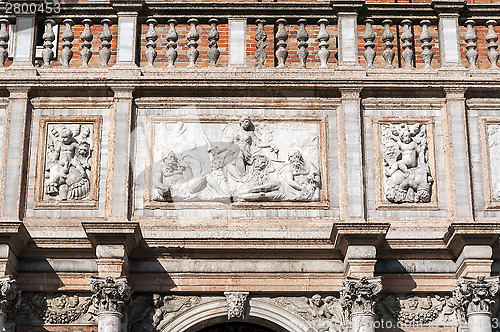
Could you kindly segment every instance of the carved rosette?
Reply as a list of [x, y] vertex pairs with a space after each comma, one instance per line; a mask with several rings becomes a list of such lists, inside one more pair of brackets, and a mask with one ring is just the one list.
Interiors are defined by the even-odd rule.
[[340, 297], [342, 307], [345, 312], [347, 317], [351, 317], [353, 315], [374, 315], [374, 307], [379, 295], [382, 290], [382, 281], [380, 277], [374, 278], [365, 278], [367, 277], [357, 278], [348, 277], [343, 282]]
[[98, 303], [99, 312], [121, 312], [125, 304], [131, 297], [132, 291], [128, 284], [126, 277], [115, 278], [109, 277], [104, 278], [91, 276], [91, 290]]
[[7, 276], [3, 277], [0, 277], [0, 315], [7, 315], [7, 314], [15, 303], [20, 293], [18, 290], [16, 280], [11, 276]]
[[458, 315], [462, 321], [467, 319], [469, 315], [473, 314], [484, 313], [490, 315], [492, 306], [495, 303], [496, 297], [500, 289], [499, 286], [499, 277], [490, 277], [478, 276], [477, 278], [463, 277], [458, 280], [454, 294], [455, 300], [457, 304]]
[[228, 316], [228, 319], [237, 318], [243, 318], [245, 314], [245, 311], [247, 303], [248, 292], [225, 292], [224, 295], [226, 296]]

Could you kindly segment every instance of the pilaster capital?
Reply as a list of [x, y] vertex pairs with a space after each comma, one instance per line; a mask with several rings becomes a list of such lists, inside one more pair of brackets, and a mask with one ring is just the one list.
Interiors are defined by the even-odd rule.
[[356, 314], [374, 314], [374, 307], [379, 295], [383, 289], [381, 277], [369, 278], [364, 277], [360, 278], [346, 277], [342, 284], [342, 287], [340, 295], [342, 308], [347, 312], [348, 316]]
[[99, 312], [121, 312], [121, 311], [125, 304], [131, 297], [132, 291], [128, 284], [127, 278], [125, 277], [113, 278], [108, 276], [104, 278], [91, 276], [91, 282], [90, 287], [91, 291], [97, 299], [99, 307]]
[[329, 2], [333, 9], [337, 14], [355, 14], [363, 8], [366, 2], [365, 0], [333, 0]]
[[7, 90], [8, 90], [10, 94], [9, 97], [11, 99], [27, 99], [31, 86], [27, 86], [23, 85], [24, 86], [7, 86]]
[[135, 89], [135, 87], [131, 86], [112, 86], [111, 89], [113, 90], [115, 99], [117, 100], [132, 99], [133, 97], [133, 93]]
[[466, 3], [466, 1], [454, 0], [433, 0], [431, 3], [432, 7], [441, 15], [442, 14], [458, 14], [465, 7]]
[[444, 87], [443, 89], [446, 95], [446, 98], [449, 99], [463, 99], [465, 98], [465, 94], [468, 88], [466, 87]]
[[453, 294], [456, 302], [461, 321], [464, 321], [468, 315], [476, 313], [491, 313], [491, 308], [495, 301], [497, 294], [500, 290], [499, 285], [499, 277], [491, 277], [479, 276], [475, 278], [467, 277], [462, 277], [457, 281], [456, 288]]
[[357, 100], [360, 98], [360, 94], [363, 88], [361, 87], [340, 87], [339, 90], [341, 94], [341, 99], [344, 100]]

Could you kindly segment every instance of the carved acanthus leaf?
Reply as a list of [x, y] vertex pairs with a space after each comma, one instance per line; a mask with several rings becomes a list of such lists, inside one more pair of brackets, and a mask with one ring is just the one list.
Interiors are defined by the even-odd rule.
[[127, 301], [131, 298], [132, 290], [128, 285], [126, 277], [115, 278], [109, 277], [103, 278], [91, 276], [91, 290], [98, 302], [99, 312], [120, 312]]
[[374, 311], [374, 306], [377, 300], [378, 296], [382, 290], [382, 283], [380, 277], [374, 278], [368, 278], [364, 277], [359, 279], [357, 278], [348, 277], [343, 281], [341, 293], [341, 305], [346, 312], [346, 316], [350, 317], [350, 315], [359, 313], [366, 314], [372, 314]]
[[491, 313], [491, 307], [495, 302], [497, 294], [499, 291], [499, 277], [490, 277], [478, 276], [477, 278], [465, 277], [460, 278], [457, 282], [456, 288], [454, 292], [454, 297], [458, 307], [458, 312], [462, 319], [466, 319], [467, 315], [480, 312]]

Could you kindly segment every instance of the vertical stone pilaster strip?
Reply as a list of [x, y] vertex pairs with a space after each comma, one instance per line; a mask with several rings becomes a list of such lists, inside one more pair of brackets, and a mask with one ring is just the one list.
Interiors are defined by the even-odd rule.
[[357, 16], [358, 16], [356, 12], [339, 12], [338, 15], [339, 43], [338, 42], [339, 56], [339, 67], [344, 66], [359, 66], [358, 53], [357, 26]]
[[124, 66], [137, 67], [136, 60], [137, 54], [136, 50], [137, 46], [137, 12], [127, 12], [123, 13], [118, 13], [118, 34], [117, 47], [118, 45], [117, 54], [117, 65]]
[[360, 97], [361, 88], [352, 87], [354, 88], [341, 88], [341, 105], [337, 117], [338, 122], [337, 127], [339, 131], [338, 140], [340, 178], [345, 180], [339, 184], [340, 198], [340, 211], [341, 219], [365, 219], [365, 200], [363, 187], [364, 181], [362, 143], [362, 129]]
[[2, 208], [2, 216], [4, 219], [21, 220], [24, 214], [25, 196], [21, 194], [22, 190], [25, 186], [28, 164], [27, 158], [25, 158], [28, 147], [26, 140], [26, 133], [29, 132], [30, 120], [30, 107], [28, 95], [30, 88], [29, 86], [25, 86], [7, 87], [10, 93], [6, 117], [6, 125], [4, 141], [3, 160], [4, 164], [1, 183], [3, 187], [1, 191], [0, 201]]
[[133, 87], [112, 87], [115, 95], [114, 106], [110, 112], [109, 155], [108, 163], [106, 205], [106, 215], [108, 219], [115, 219], [119, 221], [124, 221], [128, 219], [129, 183], [129, 173], [131, 160], [130, 147], [133, 105]]
[[454, 67], [462, 67], [461, 61], [458, 22], [459, 14], [451, 13], [439, 13], [438, 34], [439, 43], [440, 63], [441, 67], [453, 66]]
[[382, 281], [380, 277], [372, 278], [363, 277], [358, 279], [358, 278], [347, 277], [343, 282], [340, 297], [341, 304], [344, 311], [344, 317], [348, 318], [351, 326], [351, 331], [362, 332], [375, 332], [374, 316], [375, 317], [374, 307], [379, 295], [382, 290]]
[[446, 174], [449, 217], [456, 218], [460, 220], [472, 221], [473, 217], [472, 196], [472, 187], [469, 175], [470, 167], [470, 162], [468, 153], [469, 147], [468, 140], [467, 123], [466, 119], [467, 115], [465, 104], [465, 88], [457, 87], [455, 88], [445, 88], [446, 98], [446, 105], [442, 113], [445, 151], [447, 161], [445, 165], [447, 169], [447, 174]]
[[104, 278], [96, 277], [91, 277], [91, 291], [97, 302], [99, 310], [98, 319], [98, 332], [121, 332], [122, 330], [121, 324], [122, 312], [127, 301], [129, 301], [131, 297], [132, 291], [128, 284], [126, 277], [115, 278], [109, 277]]
[[14, 47], [15, 53], [14, 51], [13, 66], [22, 66], [33, 67], [35, 44], [35, 16], [17, 16], [16, 21], [16, 38]]

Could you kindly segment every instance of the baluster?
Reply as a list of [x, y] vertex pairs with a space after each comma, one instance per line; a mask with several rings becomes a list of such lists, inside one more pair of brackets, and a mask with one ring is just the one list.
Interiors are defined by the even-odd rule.
[[110, 23], [111, 25], [111, 20], [107, 19], [102, 19], [101, 22], [103, 26], [103, 30], [100, 35], [100, 39], [102, 43], [102, 47], [100, 51], [99, 52], [99, 56], [101, 60], [103, 68], [104, 67], [108, 67], [108, 65], [111, 55], [110, 46], [111, 48], [110, 40], [111, 42], [112, 36], [109, 27]]
[[288, 35], [286, 31], [285, 26], [287, 23], [286, 19], [279, 19], [275, 22], [278, 24], [278, 29], [276, 35], [276, 39], [278, 40], [277, 45], [278, 48], [275, 53], [276, 57], [278, 61], [278, 68], [282, 68], [286, 67], [285, 62], [288, 56], [288, 52], [286, 49], [287, 44], [286, 41], [288, 39]]
[[7, 29], [7, 25], [9, 24], [8, 20], [4, 19], [0, 19], [0, 67], [3, 67], [8, 56], [8, 45], [7, 43], [9, 39], [9, 35]]
[[45, 29], [44, 33], [42, 37], [44, 41], [43, 46], [44, 48], [42, 52], [42, 56], [44, 64], [44, 67], [49, 67], [52, 59], [54, 55], [54, 52], [52, 51], [53, 43], [54, 39], [55, 41], [55, 36], [53, 31], [53, 27], [55, 23], [55, 21], [51, 19], [47, 19], [46, 21], [45, 19]]
[[375, 45], [373, 42], [374, 41], [376, 36], [374, 32], [373, 33], [372, 24], [375, 22], [371, 19], [366, 19], [365, 22], [365, 27], [366, 25], [365, 31], [363, 36], [363, 40], [365, 41], [364, 49], [365, 48], [364, 56], [367, 62], [367, 64], [369, 68], [373, 68], [374, 67], [373, 63], [376, 55], [376, 53], [374, 49]]
[[92, 56], [91, 47], [91, 41], [93, 40], [93, 36], [91, 30], [90, 31], [90, 26], [93, 22], [89, 19], [85, 19], [81, 22], [84, 24], [84, 29], [81, 35], [82, 44], [82, 49], [80, 53], [80, 56], [82, 60], [82, 67], [89, 67], [89, 62]]
[[157, 25], [157, 20], [152, 18], [150, 18], [145, 22], [149, 25], [149, 29], [145, 36], [145, 37], [147, 41], [146, 46], [147, 48], [145, 52], [145, 55], [148, 62], [148, 67], [150, 67], [154, 66], [154, 62], [157, 56], [157, 52], [155, 49], [157, 45], [155, 43], [158, 38], [158, 35], [155, 30], [155, 26]]
[[209, 44], [209, 48], [210, 48], [207, 53], [207, 55], [209, 59], [209, 66], [212, 67], [217, 67], [217, 62], [220, 56], [220, 52], [218, 49], [219, 32], [218, 31], [217, 26], [219, 23], [218, 19], [213, 18], [209, 20], [209, 24], [211, 25], [211, 28], [208, 35]]
[[321, 19], [316, 23], [320, 26], [320, 30], [318, 34], [317, 38], [319, 42], [319, 46], [320, 50], [318, 52], [318, 56], [321, 62], [321, 67], [326, 68], [328, 67], [327, 63], [330, 56], [330, 52], [328, 49], [329, 45], [328, 42], [330, 38], [329, 34], [326, 28], [326, 27], [329, 23], [330, 22], [326, 19]]
[[391, 26], [393, 22], [389, 19], [385, 19], [382, 23], [384, 27], [384, 31], [381, 38], [385, 44], [385, 49], [383, 53], [383, 57], [386, 62], [386, 68], [391, 69], [389, 68], [394, 68], [393, 65], [393, 60], [395, 56], [395, 52], [393, 49], [394, 44], [393, 46], [394, 35], [391, 30], [390, 26]]
[[464, 23], [467, 27], [467, 31], [465, 36], [465, 40], [467, 43], [466, 47], [467, 51], [466, 54], [465, 54], [470, 66], [470, 68], [477, 68], [477, 65], [478, 53], [476, 50], [477, 46], [476, 41], [477, 43], [477, 36], [473, 28], [475, 25], [475, 21], [473, 20], [468, 20]]
[[306, 29], [307, 20], [305, 19], [299, 19], [298, 22], [299, 26], [299, 30], [297, 34], [298, 45], [299, 49], [297, 53], [300, 63], [300, 67], [302, 68], [306, 68], [306, 63], [309, 52], [307, 49], [309, 36]]
[[173, 67], [175, 62], [177, 58], [177, 50], [176, 52], [177, 45], [178, 35], [175, 29], [175, 27], [177, 24], [177, 20], [171, 18], [168, 22], [170, 28], [166, 35], [166, 38], [168, 42], [167, 48], [166, 57], [169, 63], [168, 67]]
[[414, 53], [412, 49], [412, 46], [413, 34], [411, 33], [410, 26], [413, 23], [408, 19], [404, 19], [401, 23], [403, 26], [403, 32], [401, 36], [401, 39], [403, 43], [402, 47], [403, 47], [404, 51], [402, 52], [402, 56], [404, 60], [405, 64], [405, 68], [413, 69], [414, 68], [412, 64]]
[[188, 45], [189, 48], [187, 52], [187, 56], [189, 60], [189, 67], [196, 67], [196, 61], [199, 55], [199, 51], [197, 50], [198, 44], [197, 42], [199, 38], [199, 33], [198, 33], [196, 28], [199, 23], [197, 19], [193, 18], [188, 20], [188, 24], [190, 25], [190, 30], [187, 35], [187, 39], [189, 40]]
[[430, 43], [432, 40], [432, 36], [428, 28], [431, 23], [429, 20], [423, 20], [419, 23], [422, 27], [422, 32], [420, 38], [421, 43], [422, 41], [422, 48], [423, 50], [421, 54], [421, 57], [424, 63], [424, 67], [427, 68], [431, 68], [431, 62], [434, 56], [434, 52], [432, 50], [431, 52], [432, 44]]
[[256, 22], [258, 27], [254, 38], [257, 42], [256, 47], [257, 49], [255, 53], [255, 57], [257, 61], [257, 65], [260, 69], [261, 68], [265, 67], [265, 61], [267, 57], [267, 52], [265, 51], [266, 45], [267, 35], [264, 28], [266, 21], [262, 19], [257, 19]]
[[65, 29], [61, 37], [63, 41], [62, 46], [63, 48], [61, 52], [61, 58], [62, 66], [65, 67], [69, 67], [69, 64], [73, 56], [73, 52], [71, 49], [73, 46], [74, 34], [72, 30], [72, 26], [74, 25], [74, 21], [71, 19], [66, 19], [62, 22], [65, 24]]
[[487, 55], [488, 58], [491, 64], [491, 68], [498, 68], [497, 64], [499, 57], [499, 53], [497, 50], [498, 46], [497, 44], [498, 36], [495, 31], [494, 27], [497, 25], [497, 21], [493, 20], [489, 20], [485, 23], [488, 27], [488, 32], [486, 36], [486, 40], [489, 44], [487, 47], [489, 51]]

